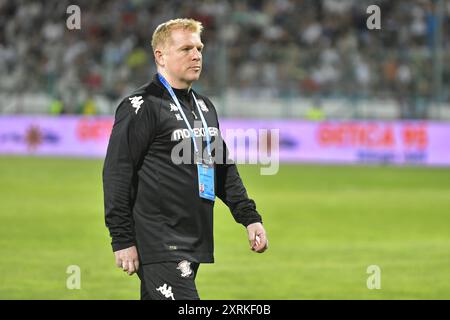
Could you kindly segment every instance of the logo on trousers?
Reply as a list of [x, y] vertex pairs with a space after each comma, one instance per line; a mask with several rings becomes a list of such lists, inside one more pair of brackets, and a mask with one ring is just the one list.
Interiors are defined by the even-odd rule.
[[172, 288], [171, 286], [167, 286], [166, 282], [164, 285], [156, 289], [156, 291], [159, 291], [163, 296], [167, 298], [172, 298], [170, 299], [175, 300], [172, 292]]
[[[193, 272], [190, 266], [191, 264], [191, 262], [184, 260], [179, 263], [177, 269], [181, 271], [181, 277], [189, 277], [192, 273]], [[202, 190], [201, 192], [203, 192]]]

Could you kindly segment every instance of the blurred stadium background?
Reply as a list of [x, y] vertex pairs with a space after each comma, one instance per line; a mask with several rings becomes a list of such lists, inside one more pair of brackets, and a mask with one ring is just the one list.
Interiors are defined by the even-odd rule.
[[[174, 17], [192, 17], [204, 23], [204, 70], [195, 88], [213, 99], [226, 127], [280, 128], [281, 168], [276, 176], [260, 176], [259, 166], [241, 165], [240, 169], [248, 190], [262, 212], [272, 248], [264, 256], [249, 253], [245, 231], [233, 221], [223, 204], [216, 205], [216, 264], [201, 266], [197, 285], [203, 299], [450, 299], [450, 291], [450, 91], [450, 0], [381, 0], [167, 1], [122, 0], [118, 1], [0, 1], [0, 245], [0, 299], [138, 299], [138, 278], [129, 278], [115, 268], [107, 231], [104, 226], [101, 178], [102, 162], [115, 108], [122, 97], [149, 80], [155, 71], [150, 44], [151, 34], [158, 24]], [[378, 265], [382, 270], [381, 290], [369, 290], [366, 285], [368, 265]], [[67, 8], [74, 3], [81, 8], [81, 30], [66, 29]], [[381, 8], [381, 30], [367, 30], [367, 6], [375, 4]], [[67, 266], [78, 265], [81, 269], [81, 290], [66, 289]]]

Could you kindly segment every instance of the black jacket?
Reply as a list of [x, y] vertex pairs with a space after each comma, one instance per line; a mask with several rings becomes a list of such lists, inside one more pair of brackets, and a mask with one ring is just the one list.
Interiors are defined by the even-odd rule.
[[[177, 112], [169, 93], [155, 76], [153, 80], [122, 100], [116, 111], [115, 120], [108, 147], [103, 170], [103, 179], [105, 214], [105, 221], [111, 235], [113, 252], [136, 244], [142, 263], [185, 260], [204, 263], [213, 262], [213, 212], [214, 202], [199, 197], [197, 171], [195, 162], [176, 164], [171, 159], [172, 150], [181, 142], [191, 147], [190, 158], [193, 162], [193, 144], [191, 138], [182, 135], [183, 129], [187, 128], [185, 122], [176, 117]], [[261, 216], [257, 213], [255, 203], [248, 197], [235, 164], [216, 160], [215, 169], [215, 186], [216, 194], [230, 209], [235, 220], [245, 226], [255, 222], [261, 222]], [[176, 90], [177, 96], [192, 127], [199, 127], [199, 115], [197, 109], [192, 107], [191, 95], [185, 90]], [[205, 110], [203, 114], [212, 133], [220, 131], [216, 110], [210, 100], [194, 91], [195, 95]], [[227, 150], [225, 144], [220, 141], [220, 148]], [[201, 138], [201, 133], [197, 143], [201, 143]], [[207, 146], [204, 141], [202, 148]]]

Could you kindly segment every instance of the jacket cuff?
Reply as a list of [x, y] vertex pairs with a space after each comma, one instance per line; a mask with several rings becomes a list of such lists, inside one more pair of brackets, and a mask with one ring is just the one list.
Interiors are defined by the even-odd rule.
[[247, 227], [251, 224], [256, 223], [260, 222], [259, 223], [263, 224], [261, 219], [257, 221], [253, 221], [247, 222], [246, 224], [242, 224], [246, 227]]
[[130, 247], [135, 246], [135, 243], [130, 241], [131, 242], [113, 242], [111, 243], [113, 252], [114, 252], [125, 249]]
[[260, 223], [262, 223], [262, 219], [260, 215], [258, 213], [256, 216], [252, 217], [248, 217], [244, 218], [241, 220], [241, 224], [245, 227], [246, 227], [251, 224], [259, 222]]

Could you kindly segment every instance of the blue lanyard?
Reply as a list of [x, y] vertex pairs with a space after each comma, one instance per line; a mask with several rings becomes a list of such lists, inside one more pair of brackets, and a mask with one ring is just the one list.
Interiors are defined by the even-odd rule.
[[[158, 73], [159, 79], [164, 86], [168, 91], [172, 99], [175, 103], [183, 119], [191, 133], [191, 137], [194, 145], [195, 152], [198, 158], [199, 154], [199, 150], [196, 142], [194, 132], [180, 104], [178, 99], [169, 83], [167, 81], [162, 75]], [[212, 156], [210, 142], [211, 144], [211, 139], [208, 130], [207, 124], [198, 103], [196, 97], [192, 91], [192, 95], [201, 119], [203, 127], [205, 132], [207, 145], [207, 149], [209, 158], [208, 160], [212, 163]]]

